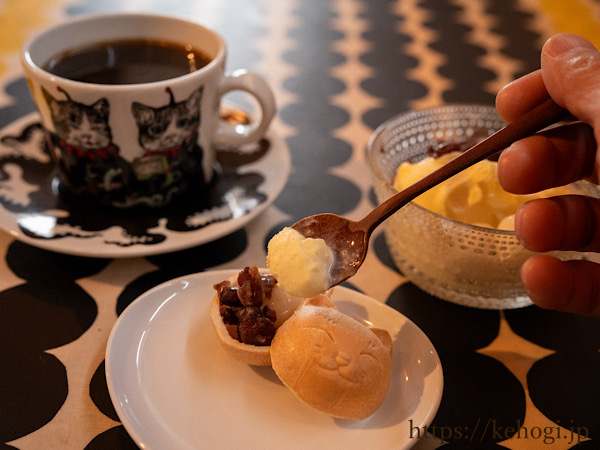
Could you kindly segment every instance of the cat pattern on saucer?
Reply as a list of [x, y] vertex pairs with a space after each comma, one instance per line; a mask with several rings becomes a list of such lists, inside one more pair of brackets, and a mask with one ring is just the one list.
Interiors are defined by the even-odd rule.
[[[212, 228], [219, 223], [230, 223], [226, 229], [237, 230], [236, 219], [247, 216], [274, 196], [266, 181], [273, 183], [274, 175], [272, 156], [275, 149], [271, 140], [266, 138], [239, 148], [216, 147], [215, 175], [209, 185], [191, 201], [175, 202], [163, 208], [122, 209], [98, 207], [94, 205], [76, 205], [68, 201], [56, 190], [57, 170], [50, 156], [50, 149], [38, 116], [34, 113], [0, 131], [0, 216], [6, 220], [0, 224], [5, 230], [18, 229], [23, 236], [43, 242], [40, 246], [51, 249], [63, 249], [78, 241], [74, 246], [102, 255], [125, 254], [120, 250], [147, 248], [160, 245], [163, 251], [172, 251], [177, 242], [172, 240], [190, 232], [189, 242], [206, 242], [222, 230]], [[68, 238], [68, 244], [57, 243]]]
[[184, 187], [183, 181], [190, 173], [199, 185], [204, 185], [204, 174], [202, 168], [202, 149], [197, 143], [197, 131], [200, 120], [200, 108], [202, 89], [195, 91], [186, 100], [176, 103], [172, 93], [167, 87], [170, 103], [157, 108], [134, 102], [130, 108], [138, 128], [138, 141], [143, 150], [131, 163], [121, 156], [119, 147], [112, 141], [112, 133], [109, 123], [110, 105], [106, 98], [101, 98], [91, 104], [84, 104], [73, 100], [60, 86], [57, 90], [66, 98], [60, 101], [43, 88], [43, 95], [50, 110], [55, 130], [50, 136], [53, 157], [63, 170], [62, 181], [68, 192], [80, 197], [87, 193], [102, 203], [118, 207], [128, 207], [136, 205], [163, 206]]

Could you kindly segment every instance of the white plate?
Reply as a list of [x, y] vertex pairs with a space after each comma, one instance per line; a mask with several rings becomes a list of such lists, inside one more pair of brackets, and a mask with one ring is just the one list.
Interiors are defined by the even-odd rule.
[[217, 150], [217, 157], [222, 163], [223, 171], [209, 191], [210, 199], [201, 205], [192, 205], [181, 208], [169, 208], [130, 213], [113, 210], [83, 210], [64, 204], [57, 193], [56, 169], [44, 147], [38, 113], [31, 113], [0, 130], [0, 227], [17, 239], [34, 246], [53, 251], [81, 256], [114, 258], [144, 256], [175, 251], [206, 243], [238, 230], [266, 209], [282, 191], [290, 172], [291, 158], [284, 140], [272, 129], [260, 145], [250, 146], [234, 150]]
[[209, 315], [209, 305], [214, 293], [213, 285], [232, 276], [236, 271], [209, 271], [172, 280], [145, 293], [124, 310], [112, 331], [106, 351], [106, 376], [111, 399], [125, 427], [138, 446], [149, 449], [234, 448], [308, 448], [312, 449], [351, 448], [406, 448], [416, 443], [414, 428], [429, 425], [438, 409], [443, 389], [443, 376], [439, 358], [431, 342], [415, 324], [395, 310], [367, 296], [343, 287], [336, 287], [332, 298], [340, 309], [353, 317], [389, 331], [394, 339], [393, 378], [389, 393], [384, 403], [374, 415], [362, 421], [336, 419], [312, 409], [301, 402], [280, 382], [271, 367], [252, 367], [232, 359], [224, 353], [214, 333]]

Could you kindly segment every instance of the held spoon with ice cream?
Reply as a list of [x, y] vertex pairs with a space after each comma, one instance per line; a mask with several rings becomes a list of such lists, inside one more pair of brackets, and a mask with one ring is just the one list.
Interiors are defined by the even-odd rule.
[[311, 297], [343, 282], [355, 274], [365, 259], [371, 234], [377, 226], [402, 207], [424, 192], [478, 162], [503, 150], [516, 141], [531, 135], [567, 117], [569, 113], [549, 98], [537, 107], [464, 152], [440, 168], [388, 199], [377, 207], [361, 220], [355, 221], [333, 214], [325, 213], [307, 217], [286, 228], [272, 238], [269, 243], [267, 261], [270, 269], [282, 288], [290, 294], [305, 297]]

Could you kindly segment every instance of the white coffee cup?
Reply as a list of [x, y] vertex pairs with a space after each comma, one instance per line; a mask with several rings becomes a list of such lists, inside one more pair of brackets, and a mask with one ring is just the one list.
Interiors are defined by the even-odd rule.
[[[244, 70], [225, 73], [226, 46], [222, 36], [196, 23], [165, 15], [118, 13], [86, 16], [49, 28], [28, 41], [21, 52], [22, 65], [46, 135], [49, 149], [59, 169], [61, 192], [70, 199], [125, 208], [140, 205], [163, 206], [175, 199], [202, 194], [202, 188], [209, 184], [214, 174], [215, 145], [237, 146], [259, 140], [265, 133], [275, 112], [275, 103], [271, 89], [260, 76]], [[174, 43], [200, 53], [208, 58], [208, 63], [194, 71], [158, 81], [110, 84], [77, 80], [75, 76], [53, 74], [47, 63], [80, 48], [141, 40]], [[233, 90], [245, 91], [256, 98], [261, 111], [259, 119], [247, 125], [232, 124], [220, 118], [221, 97]]]

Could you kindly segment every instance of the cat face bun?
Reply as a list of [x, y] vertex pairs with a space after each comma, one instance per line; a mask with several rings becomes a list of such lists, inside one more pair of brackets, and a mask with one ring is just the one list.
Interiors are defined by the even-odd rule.
[[383, 403], [390, 386], [392, 370], [392, 341], [388, 331], [368, 327], [340, 312], [326, 295], [320, 295], [303, 302], [295, 312], [277, 331], [271, 343], [271, 360], [273, 368], [280, 379], [301, 401], [318, 410], [336, 417], [362, 420], [373, 414]]

